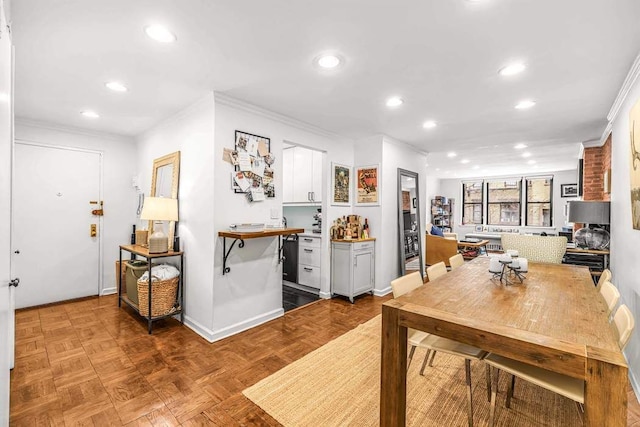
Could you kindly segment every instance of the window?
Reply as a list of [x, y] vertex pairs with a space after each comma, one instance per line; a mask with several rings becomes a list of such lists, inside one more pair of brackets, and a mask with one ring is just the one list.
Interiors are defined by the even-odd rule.
[[552, 197], [553, 177], [536, 177], [534, 178], [526, 178], [526, 197], [525, 220], [525, 226], [552, 227]]
[[483, 181], [475, 181], [473, 182], [463, 182], [462, 186], [463, 196], [463, 215], [462, 224], [483, 224], [483, 212], [482, 208], [483, 200]]
[[520, 220], [521, 180], [512, 180], [490, 181], [487, 184], [487, 211], [488, 225], [507, 225], [518, 226], [521, 224]]

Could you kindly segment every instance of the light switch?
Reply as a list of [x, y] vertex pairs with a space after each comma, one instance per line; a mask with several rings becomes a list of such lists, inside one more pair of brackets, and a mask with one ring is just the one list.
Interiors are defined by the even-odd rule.
[[270, 212], [271, 216], [271, 219], [277, 219], [280, 217], [279, 210], [278, 208], [271, 208]]

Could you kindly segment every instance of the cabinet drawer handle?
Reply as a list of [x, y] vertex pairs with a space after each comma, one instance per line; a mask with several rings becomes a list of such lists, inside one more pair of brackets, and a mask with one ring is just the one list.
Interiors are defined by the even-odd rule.
[[304, 267], [305, 272], [306, 271], [309, 271], [310, 272], [314, 270], [312, 268]]
[[304, 251], [310, 253], [314, 251], [311, 249], [304, 249]]
[[313, 242], [313, 239], [311, 238], [304, 238], [304, 241], [309, 242]]

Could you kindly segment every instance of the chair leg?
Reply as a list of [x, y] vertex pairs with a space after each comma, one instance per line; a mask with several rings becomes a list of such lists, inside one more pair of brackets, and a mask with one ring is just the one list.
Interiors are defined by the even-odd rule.
[[408, 358], [407, 365], [407, 371], [408, 371], [413, 357], [416, 349], [416, 346], [411, 346], [411, 347]]
[[510, 408], [511, 400], [512, 396], [513, 398], [515, 383], [515, 376], [511, 374], [511, 379], [509, 388], [507, 392], [506, 402], [505, 404], [506, 408]]
[[465, 359], [465, 365], [466, 383], [467, 387], [468, 409], [468, 423], [469, 427], [473, 427], [473, 409], [472, 396], [471, 373], [471, 359]]
[[490, 409], [489, 427], [493, 427], [494, 425], [497, 394], [499, 374], [499, 369], [493, 367], [492, 389]]
[[485, 364], [486, 370], [486, 379], [487, 397], [489, 402], [491, 401], [491, 397], [492, 391], [491, 381], [490, 366], [487, 364]]
[[434, 349], [433, 352], [431, 355], [430, 361], [429, 362], [429, 366], [432, 367], [433, 365], [433, 363], [435, 358], [436, 352]]
[[430, 355], [432, 350], [430, 349], [428, 349], [422, 364], [420, 371], [420, 375], [424, 376], [424, 370], [426, 366]]

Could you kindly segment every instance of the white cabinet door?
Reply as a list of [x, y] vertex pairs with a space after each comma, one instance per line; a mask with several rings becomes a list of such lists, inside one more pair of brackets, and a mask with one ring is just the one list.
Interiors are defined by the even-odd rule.
[[312, 200], [315, 202], [322, 202], [322, 173], [323, 153], [319, 151], [312, 151], [312, 185], [311, 189], [312, 195]]
[[283, 150], [283, 202], [293, 202], [294, 200], [293, 180], [294, 168], [294, 148], [288, 148]]
[[373, 255], [372, 251], [354, 251], [353, 287], [353, 294], [357, 295], [361, 293], [369, 291], [373, 286]]
[[294, 147], [293, 176], [293, 202], [310, 202], [312, 187], [312, 171], [313, 151], [302, 147]]

